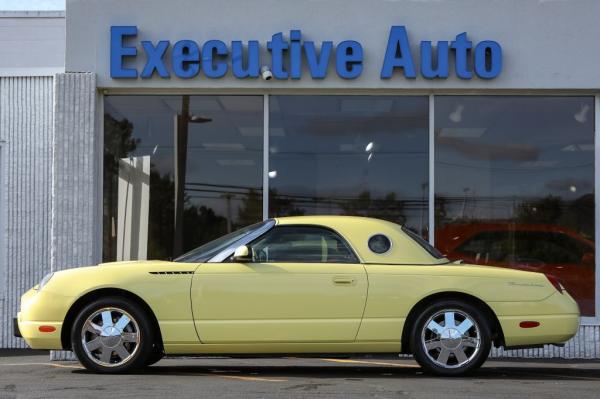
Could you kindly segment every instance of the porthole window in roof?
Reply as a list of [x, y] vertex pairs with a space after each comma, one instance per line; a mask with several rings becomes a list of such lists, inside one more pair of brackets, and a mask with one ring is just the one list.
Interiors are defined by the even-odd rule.
[[385, 253], [389, 251], [392, 245], [390, 239], [386, 236], [382, 234], [377, 234], [368, 239], [370, 240], [368, 242], [369, 249], [375, 253], [380, 254]]

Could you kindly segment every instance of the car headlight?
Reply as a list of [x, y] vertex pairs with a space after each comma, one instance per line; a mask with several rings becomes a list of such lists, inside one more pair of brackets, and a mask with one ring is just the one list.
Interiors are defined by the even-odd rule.
[[43, 287], [49, 282], [52, 277], [54, 273], [52, 272], [47, 274], [42, 278], [42, 279], [38, 285], [37, 288], [38, 291], [42, 290]]

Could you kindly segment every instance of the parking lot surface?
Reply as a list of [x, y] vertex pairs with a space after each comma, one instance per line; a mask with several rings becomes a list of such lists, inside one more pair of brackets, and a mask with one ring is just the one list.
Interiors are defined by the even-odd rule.
[[472, 376], [459, 378], [439, 378], [424, 374], [414, 361], [389, 357], [373, 358], [255, 359], [201, 358], [165, 359], [153, 366], [137, 373], [128, 375], [98, 375], [87, 372], [76, 362], [50, 362], [48, 355], [0, 354], [0, 399], [17, 398], [97, 398], [101, 397], [140, 398], [307, 398], [320, 396], [326, 398], [511, 398], [598, 398], [600, 390], [600, 362], [588, 361], [573, 362], [561, 361], [488, 361], [482, 369]]

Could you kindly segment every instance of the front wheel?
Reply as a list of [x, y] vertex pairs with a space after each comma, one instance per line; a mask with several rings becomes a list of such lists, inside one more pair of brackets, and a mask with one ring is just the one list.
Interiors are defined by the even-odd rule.
[[491, 346], [491, 337], [488, 318], [478, 308], [460, 301], [448, 300], [431, 305], [424, 310], [417, 319], [411, 335], [411, 346], [415, 359], [428, 372], [442, 376], [454, 376], [466, 374], [480, 367], [487, 359]]
[[83, 308], [75, 319], [71, 333], [72, 348], [81, 364], [89, 370], [101, 373], [115, 373], [128, 372], [142, 367], [147, 363], [153, 348], [153, 334], [151, 325], [146, 314], [136, 303], [120, 297], [110, 297], [95, 301]]

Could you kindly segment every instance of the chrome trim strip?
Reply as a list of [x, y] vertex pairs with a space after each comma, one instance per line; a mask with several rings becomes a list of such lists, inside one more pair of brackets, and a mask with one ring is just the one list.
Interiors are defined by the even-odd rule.
[[246, 245], [267, 232], [271, 229], [276, 225], [276, 221], [274, 219], [270, 219], [266, 221], [265, 225], [261, 227], [249, 234], [241, 238], [207, 261], [206, 263], [218, 263], [222, 262], [226, 259], [232, 255], [239, 246]]

